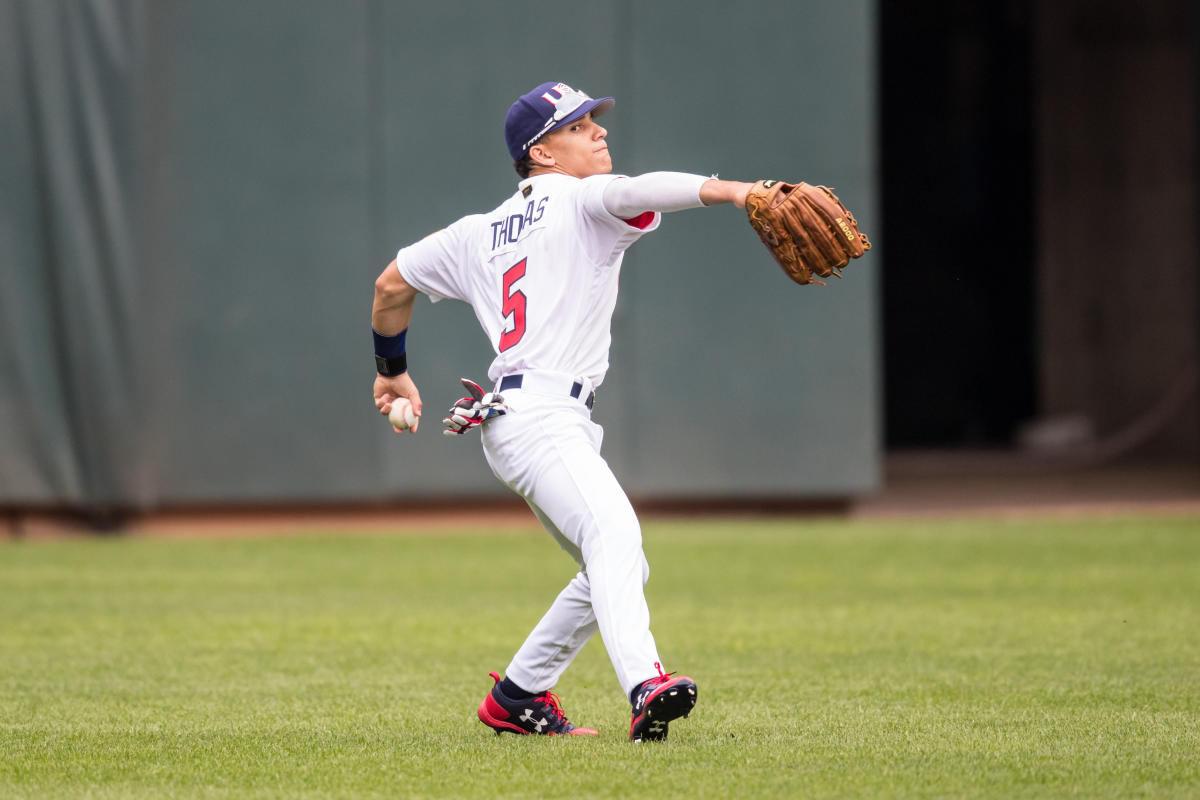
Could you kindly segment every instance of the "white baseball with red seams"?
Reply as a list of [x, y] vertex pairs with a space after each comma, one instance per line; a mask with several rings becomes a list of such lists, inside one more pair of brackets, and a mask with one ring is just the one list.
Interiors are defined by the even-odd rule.
[[[593, 388], [601, 385], [609, 365], [610, 329], [624, 252], [630, 245], [659, 226], [662, 214], [650, 212], [625, 220], [608, 209], [632, 203], [648, 209], [666, 192], [665, 209], [700, 206], [699, 188], [709, 178], [675, 173], [648, 180], [606, 174], [582, 178], [546, 173], [520, 181], [517, 192], [490, 213], [466, 216], [445, 229], [399, 251], [395, 261], [405, 281], [435, 301], [446, 297], [469, 302], [496, 352], [488, 375], [509, 405], [509, 412], [482, 425], [484, 455], [496, 476], [525, 499], [544, 526], [581, 567], [522, 645], [506, 670], [507, 677], [531, 693], [551, 689], [591, 635], [599, 629], [624, 693], [657, 674], [658, 657], [643, 589], [649, 570], [643, 553], [640, 526], [627, 497], [600, 452], [603, 433], [585, 401]], [[522, 375], [522, 388], [500, 388], [505, 376]]]
[[418, 421], [413, 409], [411, 402], [405, 398], [397, 398], [393, 403], [388, 415], [389, 422], [396, 428], [400, 430], [405, 430], [414, 427]]

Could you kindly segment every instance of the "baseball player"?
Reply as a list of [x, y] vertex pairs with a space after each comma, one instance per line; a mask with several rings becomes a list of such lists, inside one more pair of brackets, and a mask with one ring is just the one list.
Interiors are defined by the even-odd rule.
[[665, 671], [651, 631], [643, 588], [649, 574], [636, 513], [600, 452], [603, 429], [590, 419], [594, 398], [609, 366], [610, 328], [624, 251], [660, 226], [663, 213], [726, 203], [744, 207], [751, 184], [682, 173], [656, 172], [634, 177], [614, 175], [605, 130], [596, 120], [615, 105], [612, 97], [595, 99], [562, 83], [547, 82], [519, 97], [506, 114], [505, 139], [520, 180], [515, 193], [490, 212], [465, 216], [444, 229], [400, 250], [376, 280], [372, 317], [378, 373], [374, 383], [375, 405], [385, 416], [400, 397], [410, 401], [419, 421], [423, 403], [407, 367], [405, 339], [417, 293], [469, 303], [497, 354], [488, 369], [491, 392], [464, 380], [471, 395], [456, 403], [443, 421], [448, 434], [480, 428], [485, 458], [498, 479], [523, 498], [548, 532], [580, 567], [514, 655], [503, 680], [493, 671], [494, 686], [477, 711], [481, 721], [496, 730], [523, 734], [596, 734], [569, 722], [552, 688], [592, 634], [599, 630], [622, 690], [632, 705], [630, 740], [665, 740], [669, 722], [689, 714], [698, 698], [694, 679]]

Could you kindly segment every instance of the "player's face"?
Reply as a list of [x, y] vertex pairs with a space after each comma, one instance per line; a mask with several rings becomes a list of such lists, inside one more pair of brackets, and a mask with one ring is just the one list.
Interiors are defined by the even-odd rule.
[[607, 131], [593, 120], [590, 113], [582, 118], [547, 135], [540, 143], [553, 158], [555, 170], [581, 178], [612, 172], [612, 163], [606, 141]]

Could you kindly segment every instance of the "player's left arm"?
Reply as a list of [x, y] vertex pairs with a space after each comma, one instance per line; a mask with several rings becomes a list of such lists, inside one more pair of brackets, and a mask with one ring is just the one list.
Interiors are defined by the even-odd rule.
[[702, 185], [700, 191], [700, 199], [705, 206], [709, 206], [727, 203], [732, 203], [738, 208], [745, 208], [747, 196], [754, 183], [722, 180], [715, 178], [711, 178]]
[[[412, 403], [413, 411], [419, 418], [422, 408], [419, 392], [407, 369], [404, 341], [418, 291], [404, 280], [395, 260], [392, 260], [375, 281], [371, 321], [376, 340], [376, 355], [385, 355], [385, 362], [379, 369], [395, 373], [391, 375], [377, 374], [373, 389], [375, 404], [382, 415], [388, 415], [395, 400], [403, 396]], [[418, 425], [413, 425], [409, 430], [415, 434]]]
[[732, 203], [741, 209], [752, 184], [684, 173], [670, 172], [653, 172], [634, 177], [624, 177], [610, 181], [605, 188], [603, 198], [605, 208], [613, 215], [623, 219], [631, 218], [648, 211], [665, 213], [726, 203]]

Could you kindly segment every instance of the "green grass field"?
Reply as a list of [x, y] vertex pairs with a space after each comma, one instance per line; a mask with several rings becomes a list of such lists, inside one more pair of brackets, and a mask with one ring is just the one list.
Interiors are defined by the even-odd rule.
[[668, 666], [696, 677], [701, 699], [691, 718], [673, 725], [669, 742], [634, 746], [627, 741], [628, 713], [599, 639], [592, 641], [557, 689], [572, 720], [602, 731], [598, 739], [495, 736], [475, 719], [475, 708], [524, 635], [573, 571], [568, 558], [536, 528], [479, 535], [461, 531], [387, 537], [338, 532], [278, 538], [199, 540], [131, 539], [0, 542], [0, 798], [714, 797], [1200, 797], [1200, 518], [1123, 518], [1089, 520], [847, 522], [842, 520], [649, 522], [645, 529], [653, 628]]

